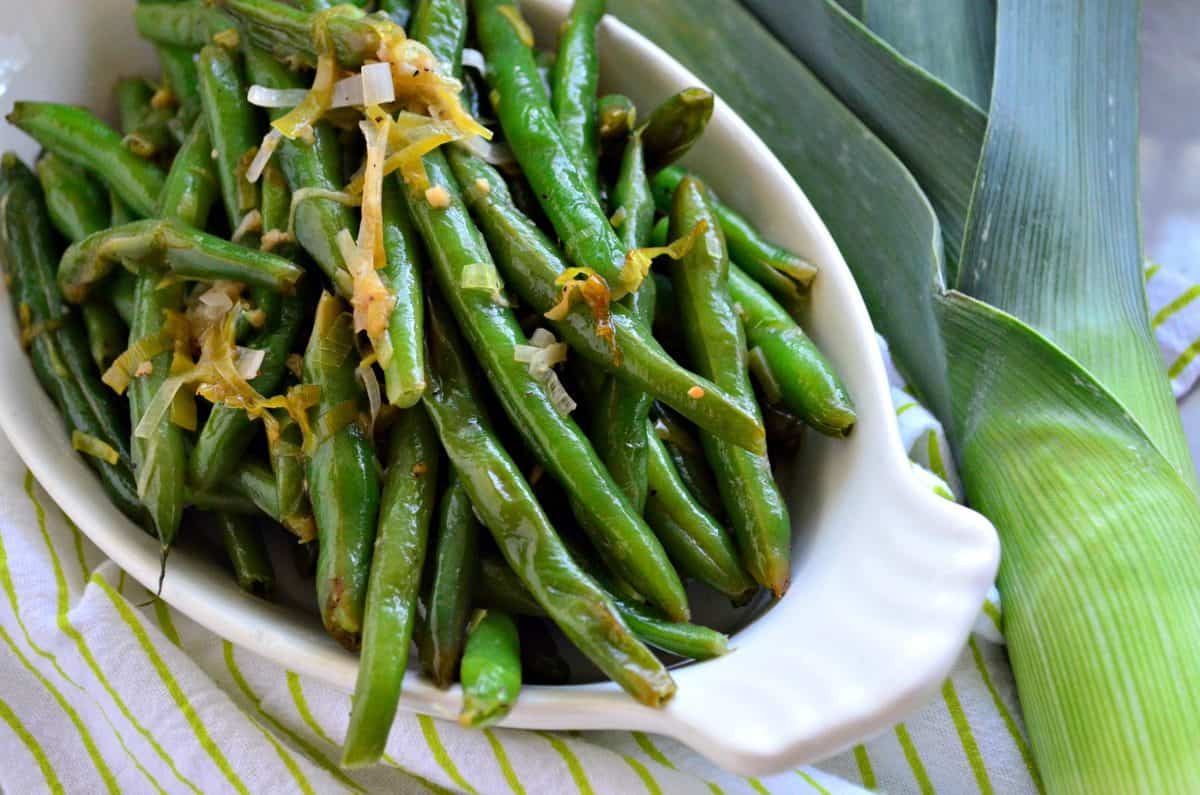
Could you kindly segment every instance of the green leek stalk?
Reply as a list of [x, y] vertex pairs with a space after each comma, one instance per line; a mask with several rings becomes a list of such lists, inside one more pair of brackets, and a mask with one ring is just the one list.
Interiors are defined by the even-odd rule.
[[[838, 3], [833, 0], [747, 0], [753, 15], [732, 0], [706, 0], [703, 14], [688, 0], [610, 0], [610, 10], [677, 55], [758, 130], [805, 190], [850, 264], [869, 308], [911, 387], [940, 417], [950, 433], [969, 503], [993, 520], [1002, 538], [1001, 589], [1009, 652], [1037, 766], [1048, 792], [1172, 792], [1193, 790], [1200, 768], [1200, 513], [1194, 470], [1148, 320], [1143, 290], [1136, 187], [1138, 3], [1127, 0], [917, 0], [904, 3]], [[777, 121], [780, 114], [805, 119], [803, 136]], [[829, 157], [834, 145], [849, 147], [846, 157]], [[994, 41], [986, 16], [995, 7]]]

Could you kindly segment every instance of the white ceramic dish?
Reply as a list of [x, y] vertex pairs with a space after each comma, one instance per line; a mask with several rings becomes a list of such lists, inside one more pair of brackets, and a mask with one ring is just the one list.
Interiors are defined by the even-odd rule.
[[[994, 530], [982, 517], [931, 494], [914, 480], [895, 428], [886, 380], [868, 316], [845, 262], [803, 193], [749, 128], [719, 101], [711, 126], [688, 162], [774, 239], [804, 254], [821, 267], [813, 302], [811, 331], [843, 375], [860, 411], [860, 423], [848, 441], [831, 441], [812, 435], [786, 489], [791, 498], [797, 543], [791, 589], [784, 599], [735, 636], [733, 654], [675, 671], [679, 692], [664, 710], [640, 707], [611, 684], [527, 688], [505, 725], [541, 729], [635, 729], [675, 736], [734, 772], [762, 775], [829, 755], [902, 718], [939, 684], [958, 653], [997, 568], [998, 545]], [[153, 54], [135, 37], [128, 0], [47, 0], [19, 9], [16, 0], [0, 0], [7, 31], [0, 34], [0, 110], [7, 111], [14, 97], [74, 102], [107, 111], [112, 78], [120, 73], [153, 73]], [[159, 571], [157, 546], [110, 505], [92, 473], [72, 450], [54, 407], [41, 390], [21, 349], [8, 300], [0, 310], [0, 426], [49, 493], [103, 551], [142, 583], [153, 587]], [[162, 594], [176, 608], [227, 639], [349, 691], [355, 682], [356, 660], [324, 635], [315, 617], [243, 595], [223, 569], [200, 556], [175, 554]], [[604, 85], [648, 107], [698, 80], [639, 35], [610, 17], [600, 31]], [[459, 692], [441, 692], [412, 674], [405, 683], [403, 708], [452, 719], [459, 712]], [[549, 41], [568, 5], [560, 0], [525, 0], [526, 15], [542, 41]], [[31, 158], [35, 146], [13, 128], [0, 124], [0, 146]]]

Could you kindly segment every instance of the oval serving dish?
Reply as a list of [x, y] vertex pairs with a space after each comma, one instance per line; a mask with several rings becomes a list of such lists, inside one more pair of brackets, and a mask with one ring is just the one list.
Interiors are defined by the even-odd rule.
[[[798, 463], [783, 468], [796, 545], [790, 592], [734, 635], [728, 656], [675, 669], [678, 695], [661, 711], [640, 706], [611, 683], [526, 688], [504, 726], [543, 729], [633, 729], [674, 736], [728, 769], [750, 776], [771, 773], [826, 756], [903, 718], [940, 684], [959, 652], [996, 571], [999, 549], [995, 531], [983, 517], [934, 495], [914, 479], [896, 428], [885, 373], [865, 306], [834, 242], [800, 189], [749, 127], [719, 100], [709, 129], [685, 162], [773, 239], [820, 266], [808, 328], [844, 378], [858, 405], [859, 423], [849, 439], [833, 441], [809, 433]], [[25, 13], [8, 15], [7, 31], [0, 34], [0, 113], [7, 113], [14, 97], [69, 102], [109, 111], [112, 76], [155, 70], [153, 52], [135, 36], [129, 0], [44, 0]], [[0, 426], [46, 490], [102, 551], [151, 590], [159, 574], [158, 546], [109, 504], [98, 480], [74, 451], [54, 406], [38, 385], [22, 347], [8, 300], [0, 302]], [[174, 607], [221, 636], [296, 670], [351, 691], [358, 661], [325, 635], [316, 617], [302, 609], [271, 604], [243, 594], [220, 564], [185, 547], [172, 556], [161, 595]], [[610, 16], [599, 32], [603, 89], [627, 94], [644, 109], [698, 80], [652, 44]], [[442, 692], [410, 671], [401, 704], [408, 709], [454, 720], [461, 706], [458, 688]], [[570, 4], [559, 0], [525, 0], [524, 10], [540, 41], [550, 41]], [[0, 149], [17, 149], [27, 160], [35, 154], [31, 140], [0, 124]]]

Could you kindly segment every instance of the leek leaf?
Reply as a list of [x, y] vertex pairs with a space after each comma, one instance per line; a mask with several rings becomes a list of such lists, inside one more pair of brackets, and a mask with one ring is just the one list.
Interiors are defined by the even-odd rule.
[[1186, 480], [1110, 390], [1060, 348], [1013, 317], [957, 292], [938, 299], [955, 400], [952, 427], [962, 479], [973, 507], [990, 517], [1002, 534], [1002, 562], [998, 584], [1004, 599], [1004, 632], [1032, 745], [1048, 792], [1185, 792], [1194, 788], [1196, 748], [1200, 748], [1200, 583], [1200, 505]]
[[1127, 0], [1099, 3], [1094, 0], [1006, 0], [1000, 5], [996, 79], [977, 187], [966, 232], [957, 288], [1022, 319], [1064, 348], [1122, 401], [1188, 482], [1195, 480], [1178, 413], [1150, 327], [1143, 289], [1138, 211], [1137, 140], [1138, 7]]
[[909, 59], [937, 77], [981, 108], [986, 108], [989, 100], [994, 58], [995, 0], [923, 0], [919, 2], [899, 2], [895, 0], [876, 0], [865, 5], [865, 13], [854, 14], [870, 29]]
[[[908, 59], [831, 0], [746, 0], [745, 4], [829, 86], [911, 169], [936, 209], [943, 231], [951, 284], [959, 252], [987, 119], [982, 109]], [[866, 10], [869, 18], [874, 3], [868, 2]]]
[[[609, 0], [609, 11], [645, 34], [704, 80], [748, 122], [795, 177], [833, 235], [856, 278], [877, 329], [888, 338], [897, 362], [919, 399], [942, 417], [949, 416], [949, 394], [936, 318], [933, 313], [933, 295], [943, 286], [941, 236], [937, 218], [913, 177], [885, 145], [749, 13], [733, 0], [709, 0], [699, 15], [686, 0], [649, 4], [634, 0]], [[722, 199], [736, 206], [737, 195], [722, 191]]]

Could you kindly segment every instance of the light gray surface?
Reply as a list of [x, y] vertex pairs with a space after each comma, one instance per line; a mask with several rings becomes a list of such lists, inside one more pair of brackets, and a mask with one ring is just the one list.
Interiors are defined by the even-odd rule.
[[[1144, 3], [1140, 148], [1144, 244], [1147, 258], [1200, 282], [1200, 4], [1195, 0], [1148, 0]], [[1194, 459], [1200, 463], [1200, 390], [1193, 390], [1181, 403], [1181, 412]]]

